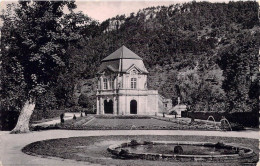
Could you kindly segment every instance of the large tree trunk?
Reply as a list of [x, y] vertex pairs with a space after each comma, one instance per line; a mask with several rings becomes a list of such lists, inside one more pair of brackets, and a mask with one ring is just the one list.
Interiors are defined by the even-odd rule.
[[18, 121], [15, 128], [11, 131], [11, 134], [21, 133], [25, 133], [29, 132], [29, 121], [35, 107], [35, 101], [36, 100], [30, 99], [26, 101], [23, 107], [19, 116]]

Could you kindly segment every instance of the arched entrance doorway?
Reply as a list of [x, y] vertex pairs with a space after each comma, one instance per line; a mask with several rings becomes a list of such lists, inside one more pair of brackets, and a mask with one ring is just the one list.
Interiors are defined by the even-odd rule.
[[137, 114], [137, 101], [135, 100], [131, 100], [130, 105], [130, 114]]
[[107, 114], [113, 114], [113, 101], [110, 99], [108, 103], [106, 99], [104, 102], [104, 113]]

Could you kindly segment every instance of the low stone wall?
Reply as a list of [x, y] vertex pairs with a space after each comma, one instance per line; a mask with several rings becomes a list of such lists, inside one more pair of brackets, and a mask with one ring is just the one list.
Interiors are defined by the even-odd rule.
[[[220, 143], [204, 142], [192, 142], [178, 141], [180, 142], [172, 141], [163, 141], [143, 142], [139, 143], [135, 141], [130, 141], [132, 142], [128, 142], [120, 144], [116, 144], [109, 146], [107, 150], [111, 153], [119, 158], [128, 159], [138, 159], [153, 160], [157, 160], [178, 161], [227, 161], [232, 160], [236, 161], [243, 158], [250, 158], [254, 156], [254, 153], [252, 149], [245, 147], [244, 147], [237, 145], [225, 144], [217, 145]], [[191, 155], [171, 154], [167, 154], [145, 153], [132, 153], [126, 150], [124, 150], [124, 147], [130, 146], [147, 145], [147, 144], [158, 145], [187, 145], [206, 146], [211, 147], [222, 146], [222, 148], [233, 148], [237, 149], [238, 153], [234, 154], [216, 155]]]

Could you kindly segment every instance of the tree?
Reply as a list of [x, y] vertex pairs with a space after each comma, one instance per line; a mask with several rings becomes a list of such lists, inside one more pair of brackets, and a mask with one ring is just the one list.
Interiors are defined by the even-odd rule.
[[198, 74], [198, 71], [194, 70], [189, 70], [185, 72], [181, 73], [179, 73], [178, 77], [178, 81], [177, 81], [175, 86], [178, 90], [175, 91], [179, 91], [179, 94], [183, 103], [185, 103], [193, 108], [195, 108], [197, 104], [200, 100], [199, 92], [200, 90], [201, 80]]
[[[15, 86], [10, 87], [9, 91], [13, 91], [12, 87], [22, 87], [23, 90], [24, 102], [16, 127], [10, 133], [20, 133], [29, 132], [29, 120], [34, 110], [38, 95], [47, 91], [49, 87], [50, 87], [56, 84], [58, 74], [68, 61], [69, 55], [65, 53], [71, 42], [76, 42], [81, 36], [72, 30], [73, 26], [69, 26], [70, 22], [65, 21], [65, 15], [63, 11], [64, 7], [67, 7], [71, 13], [76, 7], [73, 1], [19, 1], [18, 7], [15, 10], [14, 17], [4, 19], [4, 23], [2, 33], [1, 44], [2, 55], [1, 59], [3, 64], [3, 71], [8, 79], [6, 84], [15, 84]], [[18, 83], [16, 79], [10, 79], [15, 74], [19, 81]]]
[[82, 94], [79, 96], [78, 103], [78, 104], [84, 108], [88, 108], [91, 109], [92, 107], [92, 105], [90, 101], [89, 102], [89, 97], [86, 95]]
[[18, 62], [17, 58], [13, 57], [7, 56], [6, 52], [11, 52], [10, 47], [14, 42], [14, 38], [10, 37], [13, 33], [14, 29], [12, 25], [13, 25], [13, 13], [15, 6], [15, 4], [8, 4], [7, 7], [6, 11], [3, 11], [0, 16], [0, 19], [4, 20], [4, 23], [2, 28], [1, 29], [1, 35], [0, 68], [1, 75], [0, 86], [0, 92], [1, 106], [0, 110], [3, 111], [17, 111], [21, 109], [25, 101], [24, 102], [25, 94], [25, 83], [24, 78], [22, 74], [22, 69], [23, 69], [20, 62]]
[[257, 75], [258, 73], [258, 61], [259, 47], [258, 33], [254, 34], [246, 33], [239, 36], [238, 42], [229, 46], [220, 53], [221, 58], [217, 61], [223, 72], [224, 79], [223, 84], [223, 88], [227, 96], [226, 107], [228, 112], [251, 112], [257, 108], [257, 103], [259, 90], [256, 89], [259, 87], [259, 79]]
[[175, 85], [176, 91], [178, 91], [183, 103], [190, 105], [194, 112], [195, 111], [222, 111], [224, 110], [224, 106], [225, 94], [222, 88], [221, 89], [222, 81], [222, 74], [221, 70], [217, 69], [218, 70], [211, 70], [206, 73], [208, 74], [201, 74], [198, 70], [194, 69], [192, 70], [188, 70], [179, 74], [178, 76], [178, 80]]

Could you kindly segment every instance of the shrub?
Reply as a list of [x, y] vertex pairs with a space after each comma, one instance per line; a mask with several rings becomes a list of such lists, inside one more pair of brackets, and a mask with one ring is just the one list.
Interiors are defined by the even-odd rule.
[[225, 146], [223, 142], [218, 142], [214, 145], [216, 146], [214, 147], [219, 149], [224, 147]]
[[242, 149], [238, 151], [240, 152], [238, 153], [240, 157], [241, 155], [242, 157], [245, 156], [245, 151]]
[[82, 109], [83, 108], [79, 106], [75, 106], [70, 108], [70, 112], [80, 112]]
[[233, 122], [230, 123], [232, 130], [232, 131], [236, 131], [243, 130], [245, 129], [243, 125], [238, 123], [231, 123]]
[[85, 115], [90, 114], [96, 114], [96, 111], [92, 112], [94, 111], [85, 110], [84, 113], [85, 111]]
[[183, 148], [179, 145], [178, 145], [174, 147], [174, 153], [178, 154], [182, 154], [183, 152]]
[[131, 140], [130, 144], [133, 146], [139, 145], [139, 144], [136, 140], [132, 139], [134, 140]]
[[77, 119], [74, 113], [73, 119], [76, 120]]
[[82, 94], [79, 96], [78, 103], [79, 105], [84, 108], [92, 108], [92, 105], [90, 101], [89, 102], [89, 97], [86, 95]]
[[61, 123], [64, 123], [64, 114], [63, 112], [60, 116]]
[[128, 154], [129, 152], [129, 150], [125, 149], [121, 149], [120, 153], [119, 151], [119, 156], [124, 156]]
[[170, 112], [169, 115], [177, 115], [177, 112], [174, 110]]

